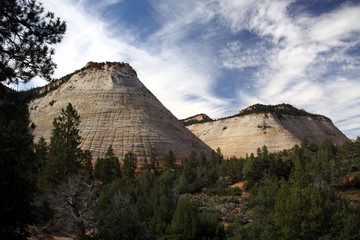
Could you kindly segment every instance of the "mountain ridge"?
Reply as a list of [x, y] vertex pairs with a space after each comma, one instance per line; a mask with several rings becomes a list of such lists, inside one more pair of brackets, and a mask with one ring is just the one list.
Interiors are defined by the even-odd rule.
[[306, 112], [305, 110], [296, 108], [288, 104], [284, 104], [276, 105], [268, 105], [256, 104], [248, 107], [242, 110], [237, 114], [207, 122], [196, 122], [186, 127], [206, 143], [213, 149], [220, 148], [225, 157], [244, 157], [252, 153], [256, 154], [258, 148], [266, 145], [271, 152], [292, 148], [293, 146], [306, 140], [312, 143], [319, 144], [327, 138], [337, 145], [341, 145], [350, 140], [332, 123], [331, 119], [325, 116]]

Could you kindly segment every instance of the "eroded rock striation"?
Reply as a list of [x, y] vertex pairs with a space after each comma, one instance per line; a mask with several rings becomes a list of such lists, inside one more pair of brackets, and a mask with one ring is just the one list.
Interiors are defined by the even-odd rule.
[[42, 136], [48, 141], [51, 135], [53, 119], [59, 115], [62, 109], [70, 102], [78, 112], [81, 118], [80, 133], [83, 139], [81, 148], [91, 150], [94, 158], [103, 155], [110, 144], [113, 148], [115, 153], [121, 160], [128, 151], [135, 153], [139, 160], [149, 158], [155, 154], [160, 161], [171, 149], [179, 160], [189, 156], [193, 151], [210, 155], [211, 149], [187, 129], [161, 103], [139, 80], [136, 73], [129, 64], [117, 63], [96, 63], [90, 62], [82, 69], [42, 88], [36, 91], [42, 96], [33, 100], [29, 103], [30, 119], [34, 126], [33, 131], [35, 142]]
[[236, 115], [218, 120], [193, 124], [186, 127], [213, 149], [220, 148], [225, 157], [244, 157], [248, 154], [252, 153], [256, 154], [257, 148], [266, 145], [269, 151], [273, 152], [291, 148], [296, 144], [301, 144], [305, 139], [309, 142], [319, 144], [327, 138], [337, 145], [343, 145], [348, 139], [332, 122], [329, 118], [321, 115], [312, 114], [305, 111], [297, 109], [290, 105], [286, 104], [274, 105], [276, 106], [256, 104], [241, 111]]

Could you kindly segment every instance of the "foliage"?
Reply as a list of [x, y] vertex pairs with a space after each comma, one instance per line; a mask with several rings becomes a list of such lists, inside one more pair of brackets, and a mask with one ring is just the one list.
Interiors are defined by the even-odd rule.
[[80, 117], [77, 112], [69, 102], [66, 109], [62, 109], [60, 116], [54, 119], [53, 124], [54, 128], [53, 128], [49, 147], [48, 158], [40, 177], [40, 186], [43, 188], [52, 188], [64, 180], [69, 176], [78, 173], [81, 168], [81, 159], [83, 154], [79, 146], [81, 142], [81, 136], [80, 138], [78, 127], [80, 123]]
[[227, 184], [231, 184], [239, 181], [243, 179], [244, 179], [243, 170], [244, 164], [247, 163], [244, 159], [238, 159], [234, 157], [232, 157], [218, 165], [218, 173], [221, 180]]
[[170, 239], [189, 240], [194, 239], [224, 239], [224, 229], [219, 222], [219, 216], [215, 214], [209, 213], [200, 213], [195, 205], [190, 200], [183, 196], [178, 203], [172, 219], [169, 234]]
[[173, 151], [170, 150], [166, 156], [165, 155], [164, 164], [164, 169], [175, 169], [176, 167], [176, 158], [173, 152]]
[[34, 149], [37, 166], [36, 173], [41, 173], [41, 172], [45, 165], [47, 161], [48, 153], [48, 146], [43, 137], [41, 137], [36, 145], [35, 143], [34, 145]]
[[[164, 169], [160, 170], [155, 149], [149, 162], [144, 161], [142, 172], [135, 176], [136, 158], [132, 152], [125, 155], [122, 178], [119, 161], [110, 145], [104, 158], [98, 160], [93, 174], [91, 163], [91, 152], [78, 149], [81, 139], [77, 128], [80, 118], [70, 104], [58, 117], [54, 119], [54, 131], [48, 147], [43, 138], [34, 147], [34, 155], [31, 138], [29, 134], [26, 108], [7, 100], [0, 104], [1, 116], [0, 148], [1, 172], [1, 191], [11, 195], [1, 196], [1, 238], [13, 239], [26, 238], [26, 226], [35, 219], [31, 214], [31, 210], [35, 210], [38, 218], [42, 218], [39, 227], [46, 226], [49, 231], [72, 235], [82, 239], [226, 239], [264, 239], [359, 239], [360, 209], [357, 202], [339, 198], [337, 191], [347, 189], [356, 190], [357, 185], [344, 184], [343, 178], [350, 174], [356, 175], [359, 168], [360, 158], [360, 141], [349, 142], [342, 147], [336, 147], [329, 140], [318, 146], [306, 142], [289, 150], [274, 153], [270, 153], [265, 146], [258, 149], [256, 155], [251, 155], [243, 159], [232, 158], [225, 161], [219, 148], [208, 160], [204, 155], [193, 152], [181, 165], [176, 166], [173, 155]], [[246, 199], [238, 197], [242, 192], [237, 188], [229, 188], [230, 184], [245, 180], [250, 196]], [[34, 177], [39, 174], [44, 191], [38, 192], [36, 198], [32, 198], [34, 190]], [[93, 181], [94, 176], [106, 184]], [[14, 101], [19, 98], [15, 94], [10, 96]], [[37, 206], [36, 210], [30, 205], [31, 201]], [[228, 226], [225, 231], [222, 221]]]
[[1, 31], [0, 46], [1, 51], [0, 74], [0, 82], [7, 81], [17, 83], [20, 81], [26, 82], [35, 76], [39, 76], [44, 78], [50, 80], [56, 64], [51, 60], [55, 50], [49, 46], [60, 42], [66, 29], [65, 23], [58, 18], [55, 18], [54, 13], [50, 12], [45, 13], [41, 3], [36, 0], [1, 0], [0, 15], [0, 27]]
[[[33, 218], [31, 202], [35, 189], [35, 181], [34, 177], [37, 167], [33, 151], [32, 137], [29, 132], [28, 110], [19, 97], [15, 94], [13, 99], [7, 94], [0, 93], [0, 185], [0, 239], [26, 239], [27, 235], [27, 225], [33, 222]], [[4, 88], [0, 86], [0, 92]]]
[[256, 158], [254, 155], [250, 155], [250, 157], [247, 157], [243, 168], [243, 176], [247, 179], [247, 183], [245, 187], [247, 190], [256, 184], [260, 183], [265, 177], [275, 176], [279, 178], [283, 178], [287, 179], [290, 174], [290, 171], [292, 167], [292, 161], [288, 159], [288, 153], [285, 151], [281, 153], [269, 153], [266, 146], [261, 147], [263, 148], [258, 148]]
[[119, 160], [117, 156], [114, 153], [111, 145], [110, 145], [107, 150], [104, 158], [98, 158], [95, 165], [94, 173], [94, 177], [99, 180], [106, 184], [110, 183], [116, 179], [121, 177], [121, 172]]
[[135, 177], [135, 171], [137, 167], [137, 160], [135, 154], [131, 152], [127, 152], [129, 153], [126, 153], [124, 159], [124, 163], [123, 167], [124, 177], [128, 179], [134, 179]]
[[84, 182], [91, 185], [94, 179], [93, 172], [93, 168], [91, 160], [92, 160], [92, 156], [90, 151], [88, 150], [84, 150], [86, 151], [82, 151], [81, 157], [82, 167], [82, 178]]
[[145, 224], [140, 217], [139, 210], [136, 204], [136, 190], [137, 188], [135, 182], [122, 179], [117, 179], [108, 186], [99, 197], [99, 202], [97, 208], [97, 214], [99, 222], [98, 232], [95, 236], [100, 239], [147, 239], [147, 232]]
[[49, 224], [48, 223], [49, 230], [57, 232], [61, 231], [63, 233], [76, 236], [84, 236], [86, 231], [93, 229], [96, 225], [97, 220], [94, 215], [95, 209], [95, 205], [98, 195], [99, 188], [95, 186], [87, 184], [83, 180], [81, 175], [73, 174], [75, 175], [68, 175], [66, 179], [57, 186], [56, 191], [52, 191], [47, 194], [47, 199], [54, 214]]
[[[251, 219], [250, 222], [238, 222], [230, 227], [228, 233], [228, 239], [350, 239], [356, 239], [360, 233], [359, 228], [354, 226], [359, 222], [358, 214], [360, 209], [358, 205], [355, 205], [341, 199], [335, 194], [333, 186], [339, 186], [342, 176], [346, 175], [349, 169], [353, 169], [356, 161], [347, 160], [351, 156], [356, 156], [357, 151], [353, 144], [345, 146], [339, 150], [328, 140], [317, 146], [305, 142], [300, 146], [295, 146], [293, 149], [272, 154], [264, 154], [264, 150], [259, 149], [257, 157], [250, 156], [251, 161], [245, 163], [244, 172], [247, 181], [252, 181], [253, 185], [249, 186], [251, 193], [249, 200], [249, 208], [247, 212], [247, 218]], [[270, 163], [260, 163], [267, 158], [271, 159], [272, 164], [280, 161], [292, 163], [288, 166], [292, 174], [288, 177], [282, 175], [282, 167], [272, 168]], [[256, 169], [264, 172], [264, 174], [256, 173]]]
[[195, 206], [191, 202], [185, 198], [182, 198], [177, 205], [171, 224], [171, 239], [184, 239], [182, 240], [189, 239], [197, 239], [197, 228], [199, 224], [199, 216]]
[[152, 149], [151, 154], [150, 160], [149, 161], [146, 157], [142, 162], [141, 170], [144, 171], [149, 171], [155, 174], [156, 175], [158, 175], [160, 168], [160, 166], [159, 161], [157, 156], [156, 151], [155, 149]]

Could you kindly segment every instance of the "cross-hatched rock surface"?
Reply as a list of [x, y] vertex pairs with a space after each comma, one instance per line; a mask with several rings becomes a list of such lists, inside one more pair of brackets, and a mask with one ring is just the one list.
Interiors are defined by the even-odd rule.
[[91, 150], [94, 158], [103, 156], [110, 144], [113, 148], [115, 153], [121, 160], [128, 151], [135, 153], [139, 160], [149, 159], [153, 153], [161, 160], [172, 149], [177, 159], [183, 159], [189, 156], [193, 151], [210, 155], [211, 149], [187, 129], [183, 125], [139, 80], [136, 73], [128, 64], [118, 63], [88, 63], [84, 68], [68, 76], [38, 90], [43, 96], [33, 100], [29, 103], [30, 119], [34, 126], [33, 133], [36, 142], [41, 136], [49, 141], [51, 135], [53, 119], [59, 115], [62, 108], [66, 107], [68, 103], [72, 104], [78, 112], [81, 118], [81, 122], [79, 127], [82, 138], [81, 148]]
[[282, 113], [251, 113], [243, 115], [235, 116], [210, 122], [198, 123], [188, 126], [189, 130], [214, 149], [220, 148], [224, 156], [228, 158], [233, 156], [240, 157], [244, 157], [252, 153], [256, 154], [258, 148], [266, 145], [270, 152], [279, 151], [292, 148], [296, 144], [300, 145], [305, 139], [311, 143], [319, 144], [326, 139], [330, 140], [335, 144], [339, 146], [350, 140], [332, 123], [330, 119], [320, 115], [309, 114], [297, 115]]

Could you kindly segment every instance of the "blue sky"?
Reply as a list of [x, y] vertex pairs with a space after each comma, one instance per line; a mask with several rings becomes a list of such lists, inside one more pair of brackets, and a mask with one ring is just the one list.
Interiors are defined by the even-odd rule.
[[[128, 62], [137, 72], [140, 79], [175, 116], [183, 118], [200, 113], [205, 113], [214, 118], [235, 114], [243, 108], [256, 103], [271, 104], [288, 103], [311, 112], [326, 115], [351, 139], [360, 135], [360, 1], [320, 0], [301, 0], [297, 1], [265, 0], [254, 1], [242, 0], [107, 0], [100, 1], [86, 0], [44, 0], [44, 7], [67, 22], [68, 29], [62, 42], [56, 46], [54, 59], [58, 66], [54, 77], [58, 78], [84, 66], [89, 61], [113, 61]], [[35, 85], [44, 84], [41, 80], [37, 79], [30, 84]]]

